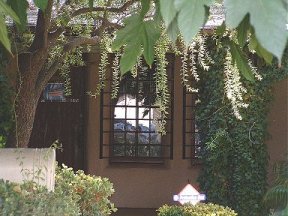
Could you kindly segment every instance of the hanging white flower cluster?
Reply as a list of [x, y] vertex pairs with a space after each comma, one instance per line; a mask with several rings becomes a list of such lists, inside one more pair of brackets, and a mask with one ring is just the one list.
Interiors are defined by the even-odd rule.
[[240, 113], [240, 109], [243, 108], [247, 108], [248, 104], [243, 102], [243, 95], [247, 92], [246, 88], [244, 88], [240, 80], [240, 75], [239, 70], [236, 65], [232, 63], [232, 56], [229, 50], [228, 50], [225, 58], [224, 73], [224, 89], [228, 100], [230, 100], [234, 114], [237, 119], [242, 120], [242, 117]]
[[111, 97], [112, 99], [116, 99], [117, 97], [120, 86], [120, 74], [121, 76], [120, 67], [120, 56], [121, 56], [120, 52], [116, 52], [115, 55], [113, 62], [112, 71], [112, 80], [111, 93]]
[[170, 41], [166, 35], [162, 35], [161, 37], [156, 44], [155, 48], [156, 64], [156, 71], [154, 79], [155, 79], [156, 85], [156, 105], [159, 106], [159, 110], [161, 114], [160, 118], [156, 120], [158, 130], [160, 133], [165, 134], [166, 132], [165, 128], [166, 124], [166, 120], [168, 113], [168, 105], [170, 101], [170, 96], [168, 84], [168, 78], [166, 70], [168, 63], [167, 59], [166, 58], [166, 54], [169, 50]]
[[209, 54], [206, 47], [206, 38], [203, 34], [198, 34], [192, 42], [187, 48], [185, 48], [181, 57], [182, 62], [181, 69], [181, 74], [182, 82], [188, 92], [198, 92], [198, 89], [195, 89], [192, 85], [193, 80], [197, 82], [200, 80], [196, 65], [198, 65], [203, 69], [207, 71], [210, 67], [209, 65], [214, 63]]

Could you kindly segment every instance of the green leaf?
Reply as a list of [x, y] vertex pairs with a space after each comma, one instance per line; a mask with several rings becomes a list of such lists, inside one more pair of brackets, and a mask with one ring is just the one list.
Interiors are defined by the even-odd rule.
[[180, 33], [177, 22], [177, 21], [176, 17], [170, 24], [167, 29], [166, 31], [168, 35], [172, 42], [176, 41], [177, 38]]
[[137, 39], [138, 38], [134, 38], [135, 35], [139, 33], [138, 29], [142, 22], [140, 16], [136, 15], [129, 17], [124, 20], [125, 27], [121, 29], [116, 32], [116, 37], [112, 45], [112, 50], [114, 51], [118, 50], [129, 41]]
[[237, 38], [240, 46], [243, 47], [244, 47], [245, 44], [247, 40], [247, 37], [250, 25], [249, 24], [249, 15], [246, 15], [245, 17], [237, 28]]
[[252, 82], [255, 80], [251, 69], [248, 63], [247, 59], [241, 49], [235, 42], [231, 41], [229, 43], [231, 53], [233, 60], [236, 64], [239, 70], [246, 79]]
[[94, 0], [89, 0], [89, 2], [88, 3], [90, 8], [93, 8]]
[[273, 54], [280, 60], [283, 54], [287, 41], [287, 36], [288, 34], [286, 29], [287, 15], [287, 11], [285, 8], [282, 0], [242, 0], [225, 0], [224, 5], [226, 9], [226, 22], [228, 27], [232, 28], [236, 28], [248, 13], [250, 16], [250, 24], [254, 27], [256, 36], [262, 47]]
[[16, 23], [20, 23], [20, 21], [18, 17], [14, 11], [4, 2], [2, 1], [4, 0], [0, 0], [0, 12], [11, 17]]
[[132, 43], [128, 45], [127, 45], [124, 50], [124, 53], [120, 60], [120, 66], [121, 76], [122, 76], [130, 70], [131, 70], [134, 65], [136, 64], [138, 56], [140, 56], [141, 52], [141, 44], [139, 43], [132, 44]]
[[11, 53], [11, 47], [10, 42], [8, 36], [7, 28], [4, 20], [2, 16], [0, 16], [0, 30], [1, 28], [0, 35], [0, 41], [7, 50]]
[[193, 37], [199, 32], [200, 28], [204, 25], [206, 20], [207, 20], [207, 16], [205, 6], [210, 6], [213, 2], [213, 0], [176, 0], [174, 1], [175, 5], [175, 9], [176, 8], [178, 12], [178, 16], [177, 20], [178, 22], [178, 26], [182, 35], [183, 35], [184, 41], [188, 44], [192, 41]]
[[122, 46], [126, 45], [120, 64], [120, 69], [122, 73], [125, 73], [133, 67], [136, 62], [138, 56], [131, 56], [134, 54], [139, 54], [139, 46], [141, 51], [142, 46], [144, 49], [144, 57], [148, 65], [152, 65], [154, 58], [154, 46], [156, 42], [160, 36], [160, 28], [152, 21], [143, 21], [140, 15], [135, 15], [130, 17], [125, 20], [125, 27], [122, 29], [116, 32], [116, 38], [112, 45], [112, 50], [119, 50]]
[[160, 9], [162, 17], [167, 28], [169, 27], [172, 22], [176, 19], [177, 11], [174, 5], [174, 0], [160, 0]]
[[159, 28], [155, 25], [153, 21], [147, 21], [149, 22], [144, 22], [143, 34], [142, 35], [142, 40], [144, 48], [144, 57], [146, 61], [147, 64], [151, 66], [154, 60], [154, 46], [156, 42], [159, 38], [161, 33]]
[[141, 6], [142, 6], [140, 14], [140, 15], [143, 19], [144, 17], [149, 10], [150, 8], [150, 0], [141, 0]]
[[48, 0], [34, 0], [34, 4], [43, 11], [45, 11], [46, 8], [48, 4]]
[[27, 25], [27, 10], [29, 5], [27, 1], [25, 0], [7, 0], [7, 4], [11, 6], [11, 8], [15, 11], [18, 16], [20, 21], [18, 25], [16, 26], [22, 31], [24, 31], [26, 29]]
[[262, 57], [265, 61], [266, 63], [271, 64], [273, 59], [273, 55], [264, 48], [261, 45], [256, 38], [254, 34], [252, 34], [249, 44], [249, 48], [252, 50], [256, 51], [256, 54], [260, 57]]

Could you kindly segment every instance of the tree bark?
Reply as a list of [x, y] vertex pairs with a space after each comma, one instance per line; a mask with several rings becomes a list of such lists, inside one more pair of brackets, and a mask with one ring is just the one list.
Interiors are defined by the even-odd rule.
[[11, 129], [6, 146], [9, 147], [19, 147], [23, 148], [28, 147], [29, 140], [31, 135], [39, 96], [35, 94], [35, 84], [36, 74], [35, 68], [32, 63], [33, 62], [31, 53], [21, 54], [18, 58], [18, 66], [19, 81], [17, 85], [15, 97], [14, 117], [15, 119], [15, 127]]

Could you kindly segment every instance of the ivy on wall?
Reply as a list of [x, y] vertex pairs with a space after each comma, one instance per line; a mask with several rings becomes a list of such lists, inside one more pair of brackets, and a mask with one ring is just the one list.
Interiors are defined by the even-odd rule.
[[263, 79], [252, 84], [246, 80], [240, 80], [247, 91], [243, 96], [243, 102], [250, 105], [246, 108], [241, 110], [242, 120], [238, 120], [233, 113], [231, 103], [225, 95], [224, 71], [226, 54], [225, 49], [218, 50], [214, 40], [210, 39], [207, 46], [214, 63], [209, 71], [199, 71], [200, 81], [196, 84], [199, 89], [196, 118], [196, 123], [201, 132], [201, 139], [203, 143], [203, 150], [202, 154], [203, 162], [203, 168], [199, 178], [200, 186], [203, 191], [207, 194], [207, 201], [228, 206], [235, 210], [241, 216], [264, 216], [262, 201], [267, 185], [266, 177], [267, 173], [268, 157], [267, 149], [265, 143], [268, 136], [267, 131], [267, 122], [268, 106], [272, 99], [272, 85], [277, 81], [285, 78], [288, 74], [288, 69], [287, 52], [283, 60], [281, 69], [276, 65], [262, 67], [259, 59], [257, 63], [259, 72]]

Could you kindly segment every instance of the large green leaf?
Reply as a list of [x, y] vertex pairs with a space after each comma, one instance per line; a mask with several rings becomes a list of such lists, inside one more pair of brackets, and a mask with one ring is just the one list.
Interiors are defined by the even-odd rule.
[[143, 28], [142, 39], [144, 50], [144, 57], [148, 65], [152, 65], [152, 64], [154, 60], [154, 46], [157, 40], [159, 39], [160, 35], [160, 29], [158, 28], [157, 27], [153, 21], [146, 21], [148, 22], [144, 22]]
[[127, 72], [132, 69], [132, 67], [136, 64], [138, 56], [142, 55], [141, 54], [141, 44], [139, 43], [131, 43], [127, 45], [124, 50], [124, 53], [120, 60], [120, 69], [122, 77], [126, 72]]
[[167, 28], [168, 28], [171, 23], [176, 19], [177, 11], [174, 5], [174, 0], [160, 0], [160, 9], [162, 17]]
[[27, 10], [29, 5], [27, 1], [25, 0], [7, 0], [7, 4], [11, 6], [11, 8], [15, 11], [19, 18], [20, 22], [17, 26], [20, 30], [24, 30], [27, 26]]
[[114, 50], [118, 50], [124, 45], [131, 41], [138, 39], [140, 38], [134, 38], [135, 35], [139, 36], [138, 33], [139, 33], [138, 29], [141, 24], [142, 21], [140, 16], [136, 15], [129, 17], [124, 20], [125, 27], [121, 29], [116, 32], [116, 37], [112, 45], [112, 49]]
[[43, 11], [45, 11], [46, 8], [48, 3], [48, 0], [34, 0], [35, 5]]
[[20, 23], [20, 21], [18, 17], [14, 11], [2, 0], [0, 0], [0, 12], [11, 17], [16, 23]]
[[175, 9], [176, 8], [178, 12], [178, 16], [177, 20], [178, 22], [178, 26], [183, 37], [185, 42], [188, 44], [192, 41], [193, 37], [199, 32], [200, 28], [204, 25], [206, 20], [207, 20], [207, 16], [205, 6], [210, 6], [213, 2], [213, 0], [176, 0], [174, 1], [175, 5]]
[[180, 33], [177, 22], [177, 19], [174, 19], [170, 24], [167, 29], [166, 31], [168, 35], [172, 42], [176, 41], [177, 38]]
[[249, 30], [250, 25], [249, 24], [249, 16], [248, 13], [242, 21], [237, 28], [237, 38], [240, 46], [243, 47], [244, 47], [244, 46], [247, 41], [247, 37]]
[[0, 16], [0, 30], [1, 28], [0, 35], [0, 41], [5, 48], [10, 52], [11, 52], [11, 47], [10, 42], [8, 36], [7, 28], [4, 20], [2, 16]]
[[264, 48], [261, 45], [256, 38], [254, 34], [253, 35], [252, 33], [251, 38], [249, 42], [249, 48], [252, 50], [256, 51], [256, 54], [260, 57], [262, 57], [265, 61], [266, 63], [271, 64], [273, 59], [273, 55]]
[[20, 23], [20, 21], [18, 17], [14, 11], [2, 0], [0, 0], [0, 36], [0, 41], [5, 48], [11, 53], [11, 45], [9, 40], [8, 33], [5, 21], [4, 20], [2, 15], [6, 15], [11, 17], [16, 23]]
[[141, 17], [144, 17], [149, 10], [150, 8], [150, 0], [141, 0], [141, 12], [140, 13]]
[[247, 59], [243, 53], [241, 49], [235, 42], [231, 41], [229, 43], [231, 54], [232, 54], [233, 62], [235, 62], [239, 70], [246, 79], [252, 82], [255, 81], [252, 71], [248, 63]]
[[122, 46], [126, 45], [123, 56], [122, 56], [120, 64], [120, 69], [123, 74], [130, 70], [135, 64], [139, 55], [140, 55], [142, 47], [144, 48], [144, 57], [148, 65], [152, 65], [154, 58], [154, 46], [156, 42], [160, 36], [160, 29], [155, 22], [151, 21], [143, 21], [140, 15], [135, 15], [130, 17], [125, 20], [125, 27], [116, 33], [116, 38], [112, 45], [112, 50], [119, 50]]
[[286, 28], [287, 16], [287, 9], [285, 9], [284, 5], [282, 0], [225, 0], [224, 5], [226, 9], [226, 20], [227, 26], [232, 28], [236, 28], [247, 14], [251, 15], [250, 16], [250, 24], [254, 27], [256, 36], [261, 45], [267, 50], [276, 56], [280, 61], [287, 42], [287, 32]]
[[168, 35], [172, 42], [176, 41], [177, 38], [180, 32], [179, 29], [177, 21], [177, 11], [174, 4], [174, 0], [160, 0], [160, 4], [161, 14], [163, 19], [166, 26], [166, 31]]

